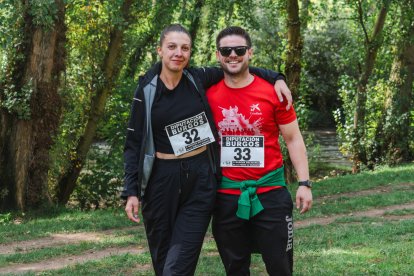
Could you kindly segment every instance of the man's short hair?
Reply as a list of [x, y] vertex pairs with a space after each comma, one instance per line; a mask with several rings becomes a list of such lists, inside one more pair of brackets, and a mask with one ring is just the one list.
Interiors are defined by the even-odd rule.
[[220, 46], [220, 40], [225, 37], [228, 36], [233, 35], [237, 35], [243, 37], [246, 41], [248, 47], [251, 48], [251, 44], [252, 45], [250, 36], [247, 31], [242, 28], [238, 26], [231, 26], [222, 30], [217, 36], [216, 40], [216, 44], [217, 50]]

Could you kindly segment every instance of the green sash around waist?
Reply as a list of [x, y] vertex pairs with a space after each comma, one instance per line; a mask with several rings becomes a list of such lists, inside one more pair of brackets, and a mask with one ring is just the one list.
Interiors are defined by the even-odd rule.
[[264, 209], [256, 193], [257, 187], [280, 186], [286, 186], [284, 176], [284, 166], [275, 170], [269, 173], [257, 180], [247, 180], [239, 182], [235, 181], [223, 176], [221, 184], [219, 188], [222, 189], [241, 189], [241, 194], [238, 201], [238, 209], [236, 214], [239, 218], [247, 220], [254, 216], [260, 212]]

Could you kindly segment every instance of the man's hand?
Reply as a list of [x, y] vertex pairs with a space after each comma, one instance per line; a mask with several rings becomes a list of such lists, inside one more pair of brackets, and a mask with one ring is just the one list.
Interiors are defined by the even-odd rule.
[[297, 209], [301, 208], [300, 213], [302, 214], [306, 212], [311, 209], [312, 203], [312, 196], [311, 189], [305, 186], [299, 186], [296, 195], [296, 207]]
[[284, 102], [283, 101], [282, 93], [285, 96], [288, 102], [286, 108], [286, 110], [289, 110], [292, 105], [292, 94], [285, 81], [283, 80], [277, 80], [274, 86], [277, 96], [280, 102]]
[[129, 219], [134, 222], [139, 223], [140, 221], [138, 214], [139, 208], [139, 201], [137, 197], [135, 196], [129, 196], [126, 204], [125, 211]]

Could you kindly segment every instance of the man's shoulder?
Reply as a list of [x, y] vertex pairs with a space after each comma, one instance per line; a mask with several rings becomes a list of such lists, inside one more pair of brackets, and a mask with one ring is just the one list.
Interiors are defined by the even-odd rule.
[[273, 89], [273, 85], [269, 83], [269, 82], [262, 78], [254, 74], [253, 75], [255, 79], [255, 83], [253, 84], [258, 85], [259, 85], [263, 87], [264, 88], [269, 88]]
[[212, 95], [212, 94], [221, 90], [226, 87], [224, 84], [224, 79], [223, 79], [218, 82], [219, 83], [214, 84], [207, 89], [207, 95]]

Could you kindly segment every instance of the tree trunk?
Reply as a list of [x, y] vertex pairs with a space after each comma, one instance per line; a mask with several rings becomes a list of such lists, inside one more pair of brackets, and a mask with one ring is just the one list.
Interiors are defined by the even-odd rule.
[[[214, 31], [218, 28], [218, 22], [220, 18], [220, 10], [215, 8], [214, 6], [209, 5], [208, 8], [207, 23], [206, 25], [208, 26], [207, 30], [207, 34], [208, 42], [204, 45], [203, 46], [203, 50], [205, 50], [205, 52], [203, 56], [206, 58], [202, 60], [202, 63], [206, 63], [209, 64], [213, 58], [213, 55], [215, 59], [215, 52], [210, 49], [209, 45], [213, 44], [215, 45]], [[214, 45], [214, 49], [216, 48]]]
[[355, 173], [359, 172], [361, 163], [367, 164], [366, 152], [364, 143], [365, 137], [365, 118], [367, 97], [366, 92], [368, 82], [373, 70], [376, 60], [377, 53], [382, 43], [382, 33], [389, 5], [389, 1], [384, 1], [383, 5], [377, 18], [371, 40], [368, 36], [362, 17], [363, 14], [361, 2], [359, 1], [359, 7], [358, 11], [359, 13], [360, 23], [364, 31], [366, 42], [365, 40], [366, 52], [363, 71], [360, 77], [358, 84], [356, 98], [356, 107], [354, 115], [354, 124], [353, 147], [353, 172]]
[[[61, 111], [61, 102], [58, 90], [60, 75], [64, 68], [65, 54], [65, 36], [66, 28], [64, 23], [65, 13], [65, 6], [63, 0], [55, 0], [56, 13], [49, 15], [55, 19], [52, 26], [42, 26], [34, 24], [29, 1], [22, 1], [21, 4], [24, 10], [23, 23], [24, 36], [21, 43], [16, 50], [15, 59], [11, 64], [5, 86], [16, 91], [19, 96], [28, 99], [15, 108], [1, 109], [0, 176], [1, 189], [7, 189], [8, 194], [4, 199], [1, 208], [16, 208], [23, 210], [27, 207], [37, 207], [47, 200], [47, 180], [49, 165], [49, 151], [53, 143], [53, 137], [56, 133], [59, 123]], [[4, 90], [0, 92], [2, 101], [11, 100], [13, 96]]]
[[385, 146], [387, 162], [391, 164], [396, 164], [408, 161], [410, 160], [409, 150], [410, 138], [409, 131], [411, 122], [410, 121], [411, 114], [410, 113], [413, 109], [412, 105], [414, 73], [414, 22], [411, 11], [403, 10], [403, 15], [401, 18], [401, 26], [404, 26], [403, 30], [406, 35], [402, 37], [397, 46], [397, 53], [393, 65], [393, 69], [391, 73], [389, 87], [391, 91], [391, 103], [388, 109], [390, 111], [386, 119], [385, 137], [383, 142]]
[[[84, 132], [81, 136], [71, 160], [68, 168], [62, 176], [58, 184], [57, 199], [60, 204], [65, 204], [68, 202], [69, 198], [76, 186], [76, 182], [82, 169], [88, 152], [95, 136], [98, 124], [103, 115], [106, 102], [112, 90], [114, 83], [118, 76], [121, 65], [119, 61], [121, 59], [123, 38], [124, 34], [125, 26], [120, 24], [111, 31], [109, 44], [106, 53], [105, 57], [101, 66], [101, 70], [105, 81], [98, 85], [94, 96], [91, 100], [91, 109]], [[122, 15], [124, 20], [128, 26], [131, 6], [133, 1], [131, 0], [124, 0], [122, 7]]]
[[[287, 83], [295, 99], [297, 99], [299, 91], [301, 68], [301, 56], [302, 52], [303, 44], [300, 32], [300, 26], [299, 9], [298, 0], [288, 0], [286, 10], [287, 8], [287, 26], [288, 30], [287, 34], [288, 38], [287, 53], [286, 67], [286, 71]], [[287, 183], [292, 183], [296, 181], [293, 171], [293, 165], [288, 155], [285, 158], [285, 171], [286, 179]]]
[[303, 44], [300, 32], [299, 5], [297, 0], [287, 0], [287, 22], [288, 34], [287, 32], [288, 40], [287, 52], [286, 69], [286, 75], [289, 87], [296, 99], [299, 92], [300, 79], [301, 67], [301, 56], [302, 52]]
[[225, 15], [224, 22], [225, 20], [226, 27], [227, 27], [233, 24], [232, 23], [231, 21], [233, 17], [234, 13], [234, 9], [235, 3], [234, 1], [231, 1], [227, 4], [229, 5]]
[[191, 36], [191, 38], [193, 42], [192, 52], [195, 52], [196, 48], [195, 47], [195, 42], [197, 38], [197, 33], [199, 28], [201, 15], [202, 14], [201, 12], [205, 2], [204, 0], [196, 0], [193, 10], [191, 14], [192, 20], [191, 18], [191, 23], [189, 28], [189, 32]]
[[308, 22], [310, 17], [309, 14], [309, 6], [311, 5], [310, 0], [301, 0], [302, 5], [301, 10], [300, 16], [301, 22], [301, 28], [302, 32], [306, 30], [307, 30], [308, 26]]

